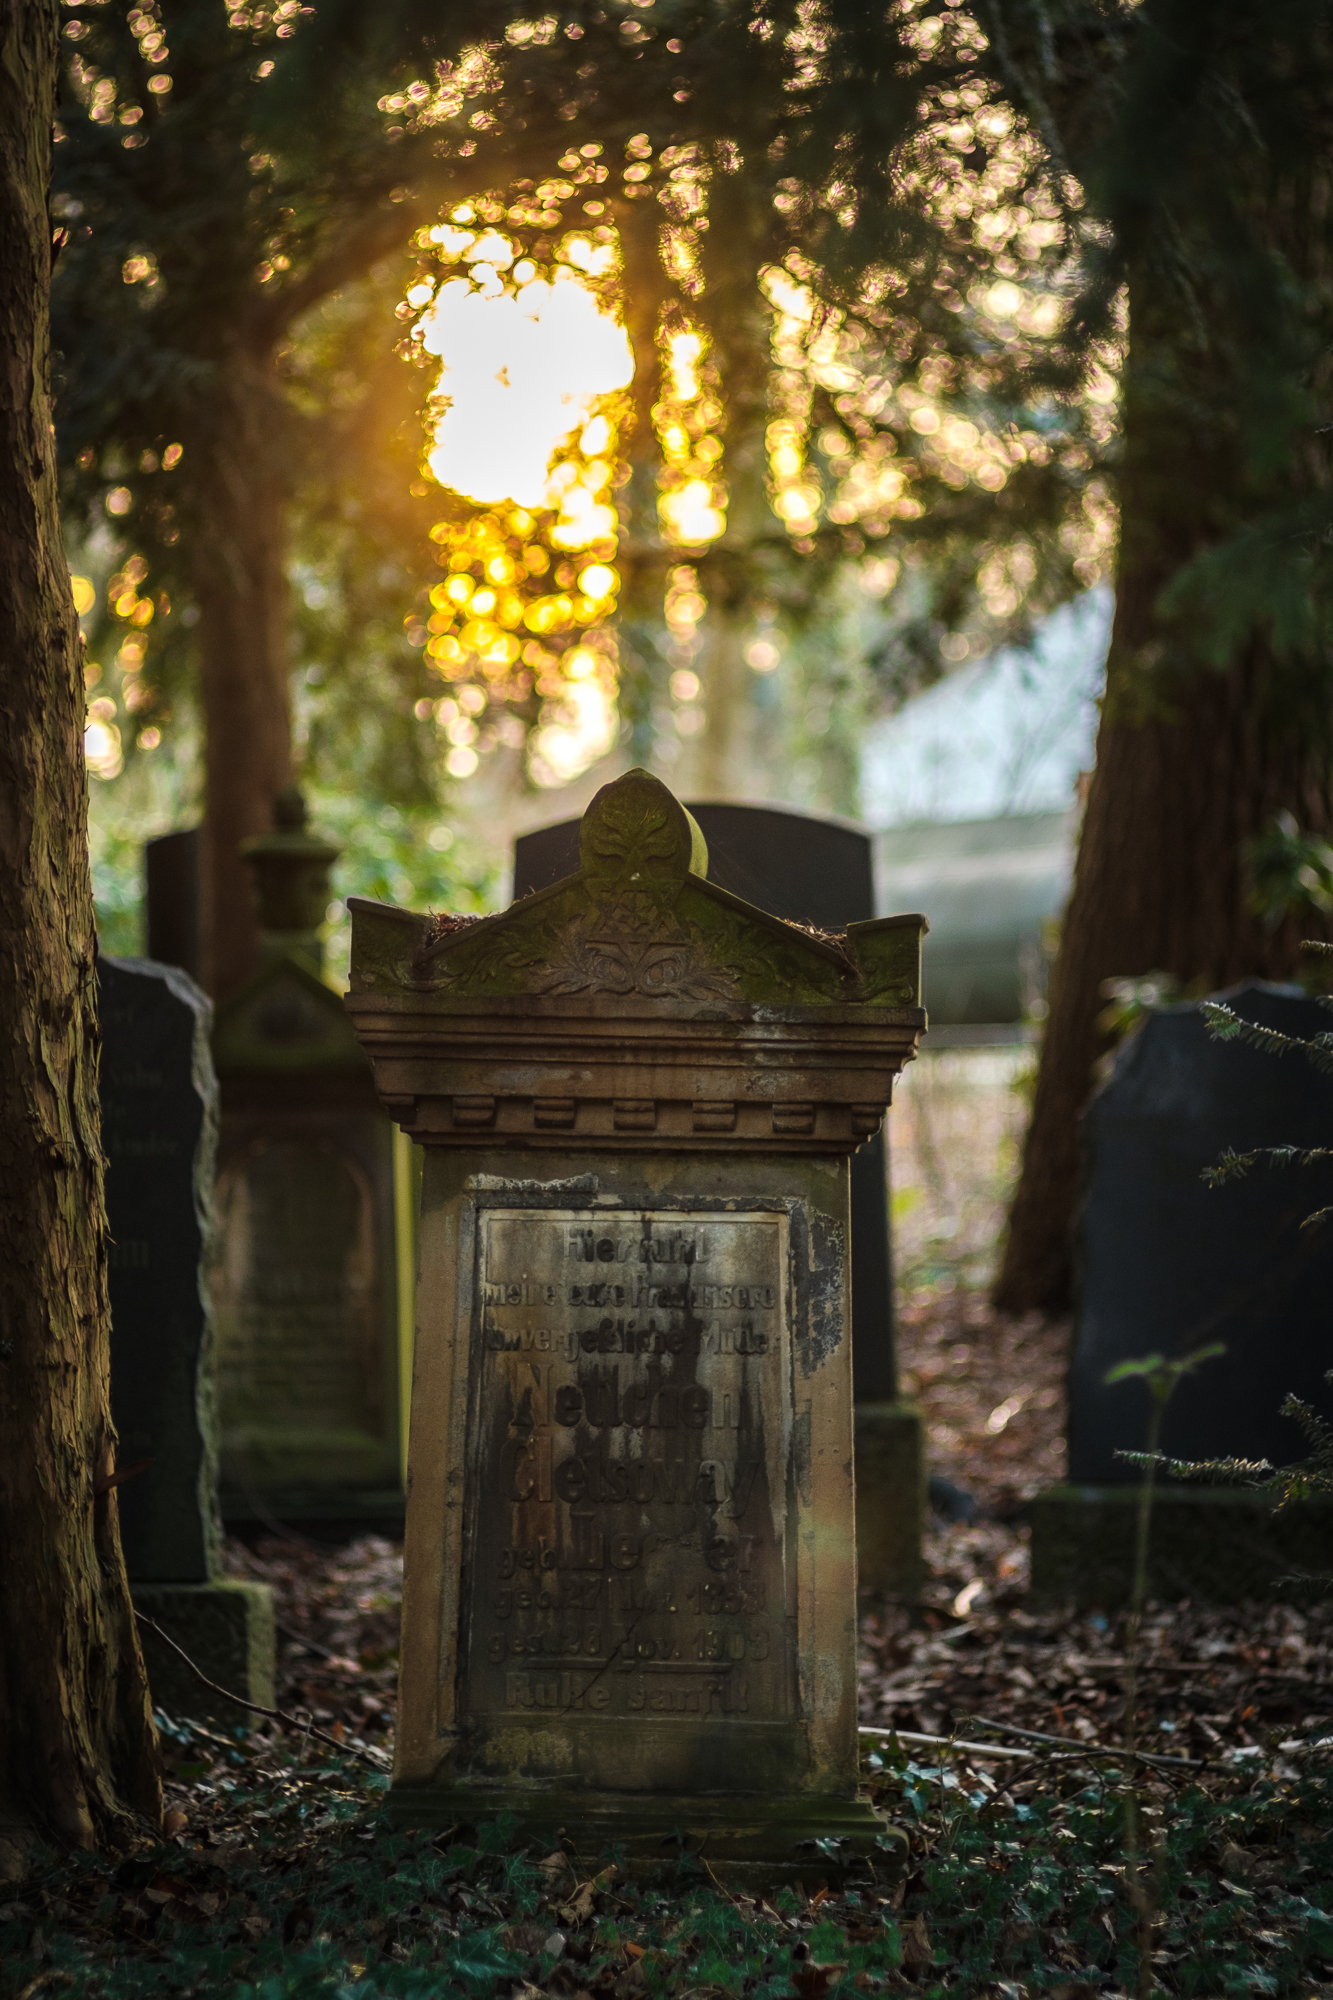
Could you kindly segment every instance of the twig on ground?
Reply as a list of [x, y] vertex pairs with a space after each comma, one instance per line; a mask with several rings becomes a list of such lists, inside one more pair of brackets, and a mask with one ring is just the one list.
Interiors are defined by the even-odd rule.
[[1086, 1743], [993, 1723], [974, 1717], [972, 1721], [1041, 1745], [1060, 1746], [1069, 1753], [1025, 1751], [1016, 1746], [972, 1743], [956, 1738], [888, 1728], [861, 1726], [858, 1734], [884, 1739], [895, 1738], [904, 1743], [925, 1746], [950, 1745], [961, 1752], [1017, 1761], [1029, 1761], [1043, 1754], [1052, 1762], [1097, 1757], [1142, 1762], [1171, 1769], [1222, 1770], [1231, 1768], [1218, 1764], [1128, 1750], [1094, 1742]]
[[275, 1627], [278, 1632], [304, 1649], [331, 1662], [335, 1661], [340, 1657], [334, 1651], [279, 1620], [275, 1620]]
[[147, 1615], [136, 1610], [135, 1618], [178, 1656], [200, 1682], [213, 1693], [245, 1710], [279, 1722], [307, 1736], [312, 1736], [344, 1756], [351, 1756], [382, 1773], [384, 1766], [368, 1752], [347, 1743], [341, 1743], [334, 1737], [314, 1727], [313, 1721], [305, 1723], [284, 1711], [259, 1704], [237, 1695], [211, 1680], [175, 1640]]
[[1038, 1753], [1001, 1745], [972, 1743], [957, 1738], [889, 1728], [863, 1726], [859, 1727], [858, 1734], [863, 1737], [871, 1737], [882, 1740], [894, 1739], [903, 1744], [924, 1747], [947, 1746], [961, 1753], [992, 1758], [998, 1761], [1034, 1761]]
[[1049, 1744], [1075, 1750], [1094, 1751], [1098, 1754], [1179, 1769], [1223, 1769], [1220, 1764], [1121, 1747], [1106, 1746], [1031, 1730], [974, 1715], [968, 1718], [972, 1724], [1025, 1740]]

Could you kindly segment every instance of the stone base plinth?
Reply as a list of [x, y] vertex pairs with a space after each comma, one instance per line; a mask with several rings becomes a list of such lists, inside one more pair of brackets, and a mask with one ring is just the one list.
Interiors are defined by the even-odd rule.
[[923, 1421], [919, 1410], [905, 1401], [857, 1404], [855, 1410], [856, 1538], [859, 1588], [888, 1596], [916, 1597], [923, 1580], [922, 1536], [926, 1498], [926, 1475]]
[[[244, 1699], [272, 1708], [275, 1700], [275, 1632], [273, 1592], [267, 1584], [224, 1580], [208, 1584], [131, 1583], [134, 1607], [158, 1624], [214, 1683]], [[257, 1726], [262, 1719], [209, 1691], [174, 1653], [141, 1623], [139, 1628], [153, 1703], [174, 1716], [223, 1726], [228, 1732]]]
[[905, 1869], [909, 1847], [905, 1835], [861, 1799], [726, 1797], [573, 1793], [498, 1786], [416, 1787], [395, 1783], [383, 1809], [401, 1829], [476, 1827], [507, 1814], [516, 1817], [515, 1841], [536, 1843], [546, 1852], [564, 1838], [583, 1869], [618, 1852], [635, 1880], [692, 1858], [723, 1888], [759, 1893], [801, 1880], [808, 1886], [870, 1871], [882, 1885], [896, 1884]]
[[[1263, 1495], [1225, 1490], [1166, 1488], [1155, 1493], [1148, 1553], [1148, 1597], [1164, 1601], [1191, 1600], [1221, 1605], [1260, 1600], [1298, 1602], [1325, 1586], [1284, 1582], [1295, 1574], [1327, 1571], [1333, 1538], [1333, 1502], [1308, 1501], [1276, 1515]], [[1031, 1598], [1034, 1604], [1117, 1607], [1127, 1602], [1132, 1589], [1138, 1496], [1137, 1488], [1060, 1487], [1040, 1495], [1025, 1511], [1031, 1523]]]

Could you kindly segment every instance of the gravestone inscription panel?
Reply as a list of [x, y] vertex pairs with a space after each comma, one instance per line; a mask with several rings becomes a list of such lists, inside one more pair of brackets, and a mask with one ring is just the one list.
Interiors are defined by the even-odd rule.
[[383, 1434], [385, 1389], [378, 1337], [380, 1302], [374, 1290], [373, 1202], [355, 1161], [332, 1147], [290, 1139], [259, 1145], [229, 1163], [221, 1198], [221, 1256], [216, 1278], [220, 1319], [221, 1402], [227, 1418], [227, 1449], [232, 1468], [266, 1483], [356, 1475], [364, 1458], [373, 1470]]
[[777, 1720], [791, 1713], [793, 1665], [787, 1645], [786, 1484], [782, 1451], [791, 1405], [783, 1368], [787, 1314], [785, 1217], [768, 1214], [699, 1217], [685, 1212], [486, 1211], [479, 1235], [476, 1465], [472, 1626], [465, 1704], [470, 1711], [552, 1708], [620, 1719], [733, 1715]]

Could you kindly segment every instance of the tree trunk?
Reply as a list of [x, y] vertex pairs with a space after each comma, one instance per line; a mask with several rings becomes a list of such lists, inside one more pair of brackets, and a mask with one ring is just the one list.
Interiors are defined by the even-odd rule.
[[201, 678], [205, 744], [205, 806], [201, 869], [201, 940], [203, 983], [216, 999], [225, 999], [241, 988], [257, 969], [258, 926], [249, 868], [239, 852], [241, 841], [271, 830], [274, 800], [291, 778], [289, 591], [286, 572], [288, 494], [275, 443], [286, 421], [270, 358], [239, 355], [208, 404], [209, 433], [193, 454], [194, 584], [200, 611]]
[[[1106, 1040], [1097, 1029], [1105, 980], [1164, 971], [1201, 994], [1250, 976], [1288, 979], [1298, 967], [1303, 927], [1292, 918], [1269, 930], [1249, 908], [1245, 850], [1284, 808], [1308, 831], [1327, 835], [1333, 822], [1327, 717], [1301, 706], [1298, 671], [1274, 655], [1266, 628], [1249, 639], [1223, 671], [1199, 665], [1179, 624], [1162, 611], [1162, 592], [1190, 556], [1272, 502], [1273, 495], [1245, 487], [1243, 453], [1227, 424], [1201, 422], [1199, 412], [1219, 405], [1218, 384], [1202, 379], [1206, 361], [1190, 351], [1173, 301], [1155, 305], [1147, 283], [1131, 284], [1131, 340], [1125, 382], [1125, 450], [1121, 484], [1121, 544], [1106, 693], [1074, 880], [1053, 977], [1035, 1097], [995, 1300], [1002, 1309], [1064, 1311], [1072, 1297], [1072, 1233], [1080, 1180], [1079, 1123]], [[1324, 480], [1323, 452], [1299, 440], [1284, 475], [1293, 495]], [[1197, 397], [1181, 394], [1193, 374]]]
[[626, 198], [611, 206], [620, 237], [623, 274], [623, 313], [634, 362], [634, 374], [625, 398], [619, 449], [630, 470], [618, 502], [619, 534], [616, 562], [621, 576], [616, 632], [620, 659], [619, 697], [621, 713], [629, 721], [631, 764], [654, 768], [657, 751], [656, 721], [665, 697], [667, 661], [663, 643], [663, 614], [666, 580], [674, 554], [663, 541], [659, 510], [659, 456], [653, 414], [662, 392], [661, 320], [668, 289], [661, 265], [657, 203]]
[[752, 797], [759, 774], [755, 762], [754, 676], [745, 659], [744, 648], [764, 586], [763, 544], [776, 528], [769, 502], [766, 435], [771, 371], [770, 310], [757, 280], [762, 258], [762, 221], [751, 213], [744, 192], [719, 181], [714, 188], [710, 229], [718, 229], [718, 249], [709, 244], [713, 351], [720, 375], [724, 413], [722, 468], [727, 488], [726, 531], [696, 564], [707, 603], [699, 661], [707, 723], [697, 757], [699, 794], [711, 799]]
[[[697, 751], [698, 790], [701, 797], [716, 800], [751, 797], [757, 774], [754, 752], [753, 674], [744, 657], [745, 643], [753, 628], [754, 612], [744, 579], [714, 560], [707, 573], [709, 600], [698, 661], [706, 704], [706, 727]], [[738, 587], [743, 594], [732, 598], [729, 587]]]
[[81, 652], [59, 527], [49, 392], [50, 227], [47, 204], [59, 26], [56, 0], [0, 0], [0, 561], [6, 584], [0, 596], [0, 1688], [0, 1879], [22, 1872], [21, 1845], [28, 1829], [78, 1845], [116, 1840], [139, 1814], [159, 1828], [162, 1801], [148, 1692], [119, 1541], [109, 1389], [109, 1317], [97, 1079], [95, 948], [82, 739], [85, 715]]
[[1259, 713], [1264, 662], [1253, 654], [1226, 675], [1198, 674], [1183, 692], [1172, 723], [1103, 720], [1071, 897], [1054, 974], [1034, 1105], [995, 1299], [1001, 1309], [1063, 1311], [1071, 1300], [1071, 1240], [1079, 1186], [1079, 1119], [1091, 1088], [1094, 1065], [1108, 1044], [1097, 1028], [1105, 979], [1164, 971], [1199, 991], [1212, 991], [1249, 976], [1288, 978], [1298, 963], [1300, 927], [1290, 921], [1267, 930], [1246, 906], [1244, 847], [1285, 807], [1306, 827], [1328, 829], [1329, 799], [1326, 761], [1301, 734], [1266, 727]]

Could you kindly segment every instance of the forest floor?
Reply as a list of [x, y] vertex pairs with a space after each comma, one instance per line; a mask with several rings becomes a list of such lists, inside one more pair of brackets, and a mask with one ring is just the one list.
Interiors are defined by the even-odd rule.
[[818, 1854], [801, 1885], [761, 1901], [720, 1891], [702, 1858], [674, 1864], [649, 1884], [625, 1878], [609, 1857], [525, 1850], [520, 1827], [442, 1836], [392, 1830], [381, 1816], [394, 1721], [401, 1550], [374, 1537], [332, 1551], [295, 1538], [229, 1548], [236, 1571], [274, 1584], [279, 1603], [280, 1704], [341, 1742], [340, 1753], [280, 1725], [233, 1735], [163, 1718], [170, 1834], [125, 1858], [50, 1859], [0, 1900], [0, 1995], [125, 2000], [141, 1995], [221, 1994], [227, 2000], [442, 2000], [451, 1995], [604, 2000], [822, 2000], [834, 1990], [1068, 2000], [1127, 1995], [1333, 1995], [1333, 1610], [1279, 1604], [1225, 1612], [1183, 1604], [1150, 1606], [1142, 1637], [1137, 1740], [1161, 1761], [1125, 1763], [1126, 1627], [1118, 1615], [1030, 1610], [1022, 1501], [1062, 1475], [1064, 1326], [995, 1317], [978, 1296], [945, 1284], [913, 1293], [899, 1319], [903, 1372], [925, 1411], [939, 1499], [972, 1520], [933, 1517], [926, 1540], [931, 1579], [914, 1605], [862, 1602], [861, 1718], [866, 1788], [912, 1844], [905, 1879], [843, 1878]]

